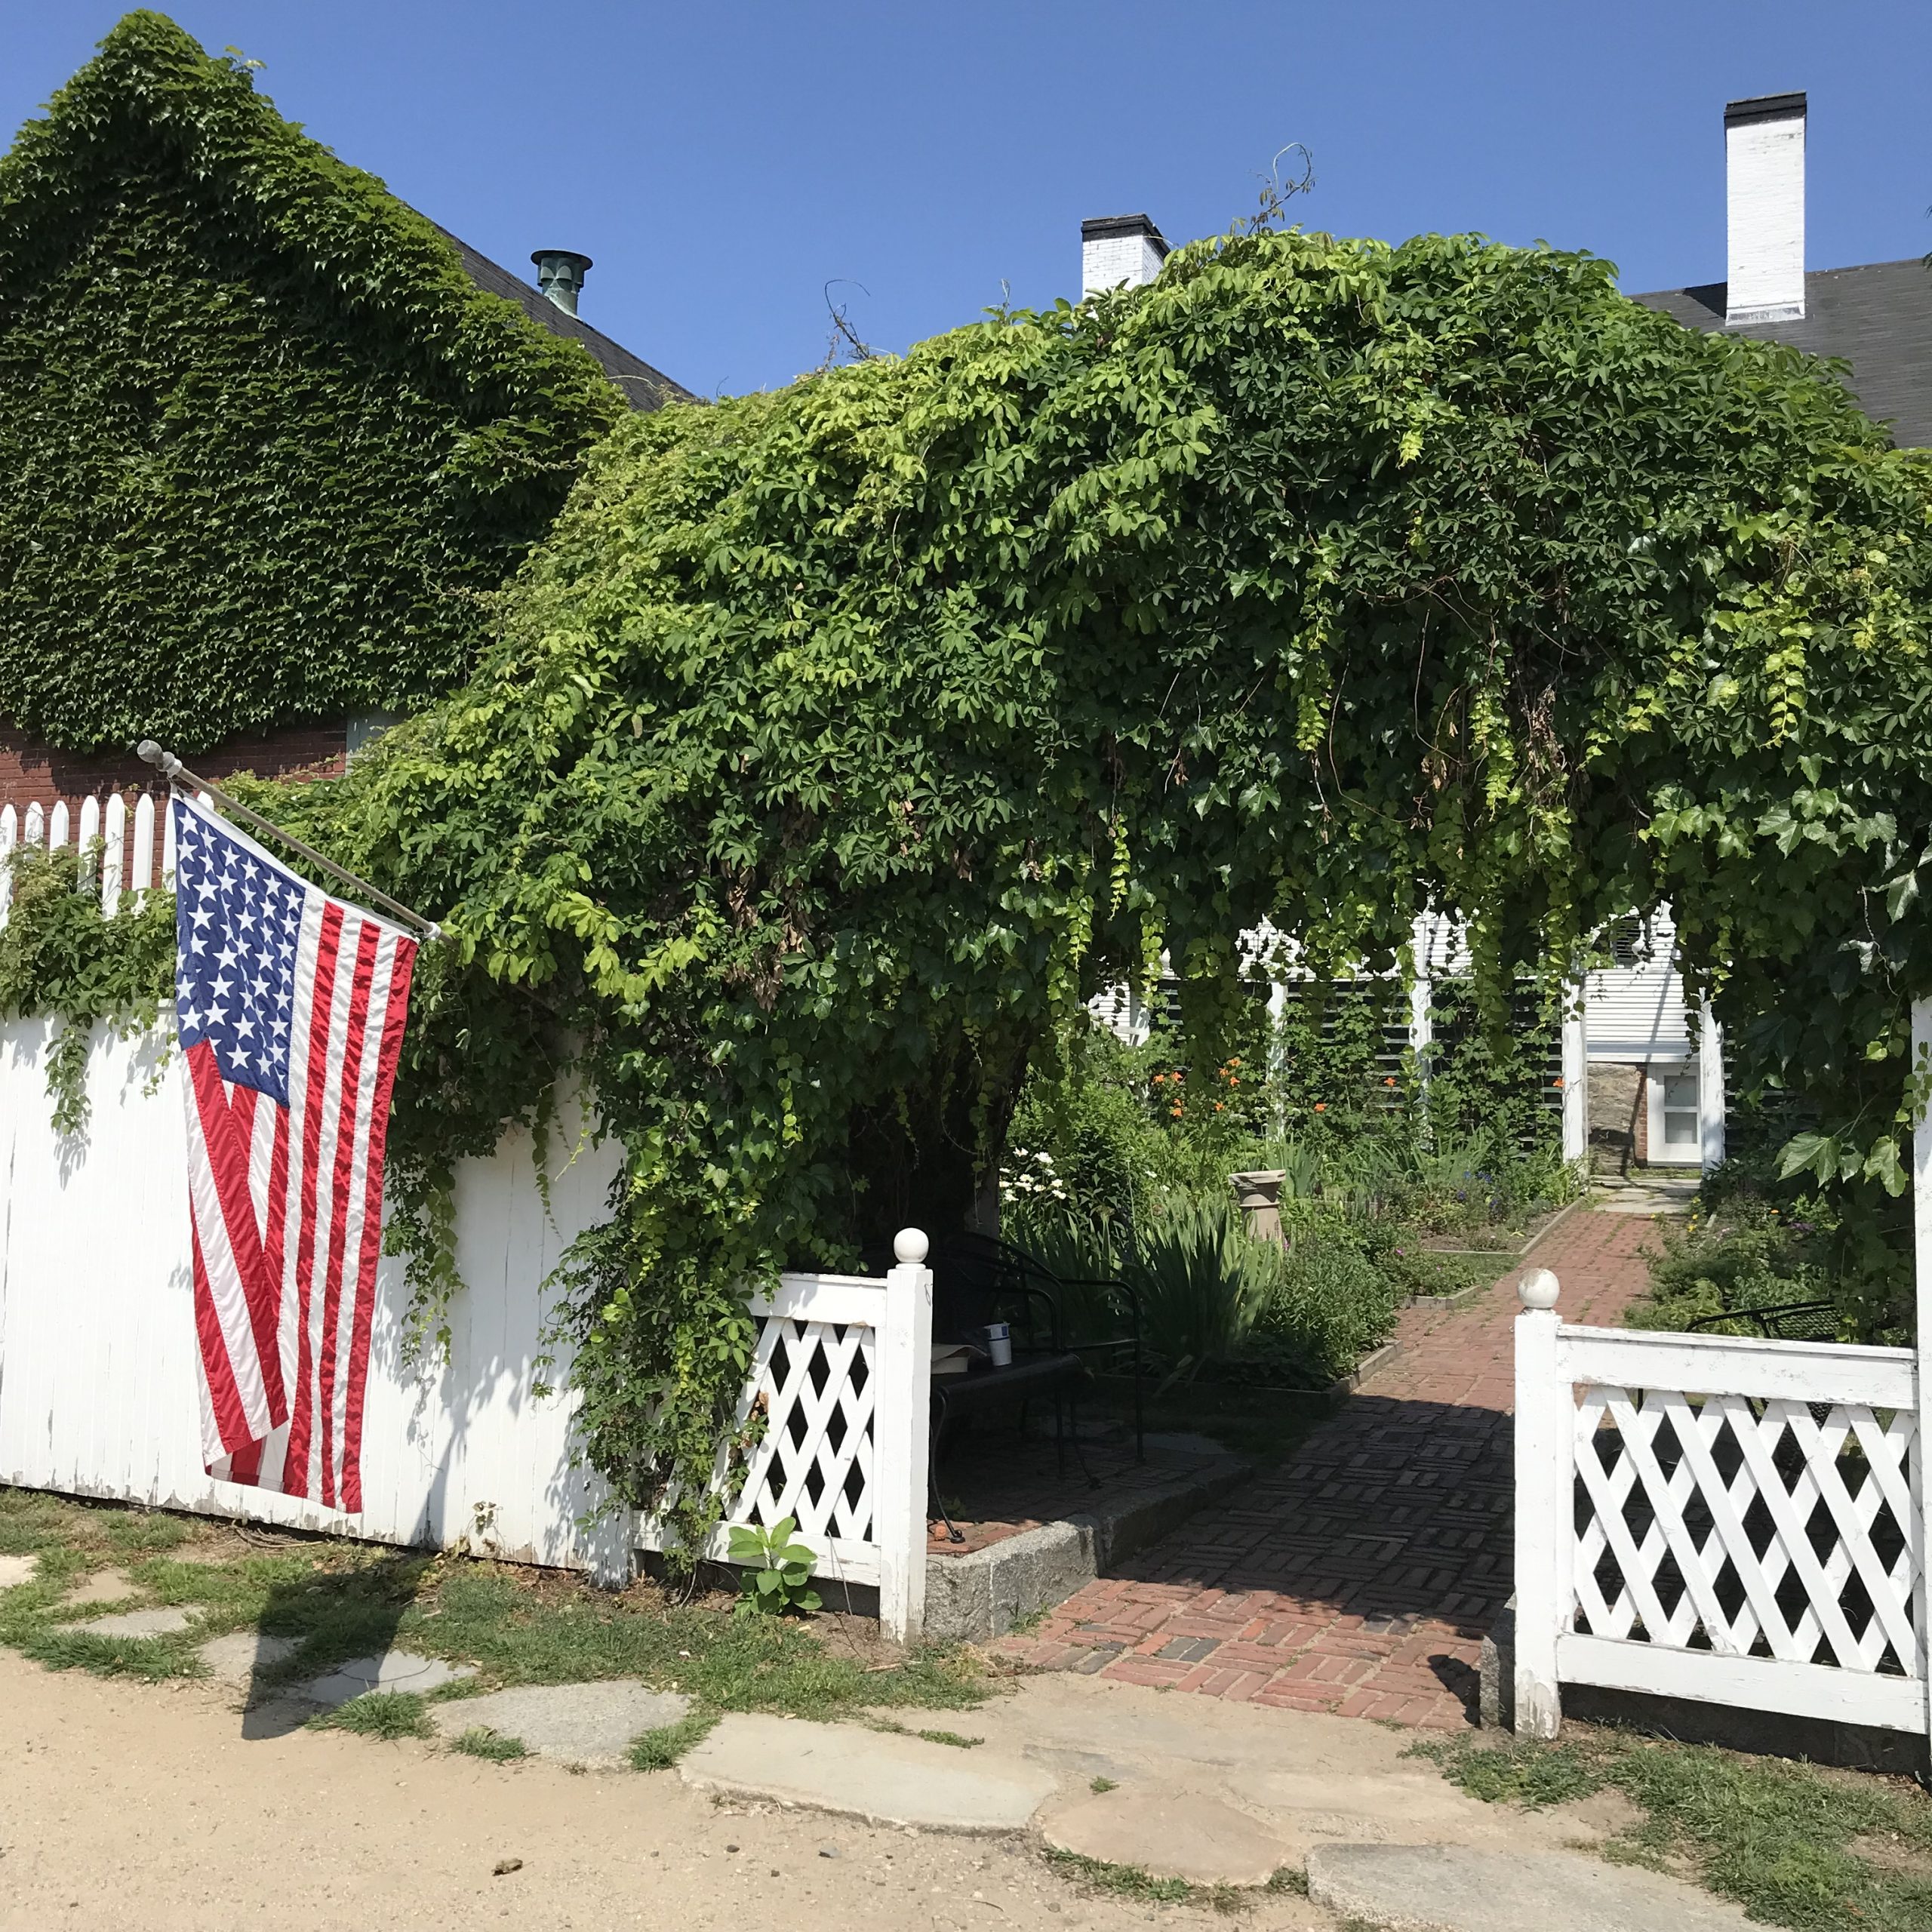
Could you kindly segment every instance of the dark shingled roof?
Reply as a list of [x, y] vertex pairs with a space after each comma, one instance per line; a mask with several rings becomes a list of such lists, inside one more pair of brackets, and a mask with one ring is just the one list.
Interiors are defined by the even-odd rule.
[[666, 402], [694, 399], [690, 392], [589, 325], [562, 310], [529, 283], [484, 256], [457, 237], [438, 227], [457, 252], [465, 270], [480, 288], [518, 304], [531, 318], [553, 334], [584, 345], [635, 408], [644, 411], [654, 410]]
[[[1849, 386], [1868, 414], [1890, 426], [1895, 442], [1903, 448], [1932, 448], [1932, 271], [1916, 258], [1806, 274], [1804, 318], [1745, 325], [1730, 332], [1789, 345], [1809, 353], [1842, 359], [1852, 365]], [[1715, 333], [1725, 329], [1727, 284], [1715, 284], [1636, 295], [1632, 299], [1694, 328]]]

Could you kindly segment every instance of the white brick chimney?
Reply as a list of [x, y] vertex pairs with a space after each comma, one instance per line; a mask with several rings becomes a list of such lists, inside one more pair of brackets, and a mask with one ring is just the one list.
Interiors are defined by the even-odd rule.
[[1086, 220], [1082, 222], [1082, 299], [1124, 284], [1133, 288], [1154, 281], [1169, 251], [1167, 242], [1147, 214], [1140, 214]]
[[1727, 325], [1801, 319], [1804, 315], [1804, 164], [1807, 97], [1802, 91], [1731, 102], [1725, 108], [1727, 192]]

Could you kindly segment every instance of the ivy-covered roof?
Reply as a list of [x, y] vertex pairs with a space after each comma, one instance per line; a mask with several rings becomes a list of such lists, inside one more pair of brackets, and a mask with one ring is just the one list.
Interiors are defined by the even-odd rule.
[[[210, 56], [166, 17], [143, 11], [128, 15], [0, 162], [0, 717], [64, 749], [93, 749], [149, 734], [198, 751], [246, 730], [414, 706], [466, 675], [494, 592], [548, 528], [592, 444], [627, 411], [584, 338], [479, 285], [451, 237], [281, 118], [238, 62]], [[629, 398], [648, 406], [683, 392], [639, 362], [663, 393]]]

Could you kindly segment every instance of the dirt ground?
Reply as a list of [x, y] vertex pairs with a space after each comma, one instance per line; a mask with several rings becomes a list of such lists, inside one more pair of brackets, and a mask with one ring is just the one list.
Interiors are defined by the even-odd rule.
[[1049, 1869], [1037, 1850], [1017, 1841], [918, 1834], [773, 1807], [728, 1808], [687, 1789], [675, 1773], [576, 1774], [544, 1764], [494, 1764], [431, 1749], [322, 1731], [245, 1741], [238, 1713], [205, 1684], [149, 1685], [51, 1671], [0, 1652], [0, 1928], [113, 1928], [113, 1932], [259, 1932], [259, 1928], [477, 1927], [502, 1921], [534, 1932], [617, 1927], [741, 1928], [778, 1919], [896, 1932], [909, 1925], [969, 1928], [1240, 1925], [1256, 1932], [1333, 1926], [1333, 1918], [1300, 1898], [1263, 1896], [1235, 1922], [1192, 1909], [1087, 1894]]

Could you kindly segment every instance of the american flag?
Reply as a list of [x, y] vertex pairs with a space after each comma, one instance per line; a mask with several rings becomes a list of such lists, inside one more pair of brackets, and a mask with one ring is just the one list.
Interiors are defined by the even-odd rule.
[[204, 1458], [211, 1474], [354, 1512], [361, 1509], [360, 1444], [380, 1238], [386, 1132], [417, 943], [397, 928], [299, 878], [242, 832], [195, 801], [174, 798], [177, 918], [177, 1021], [185, 1060], [195, 1308], [202, 1361]]

